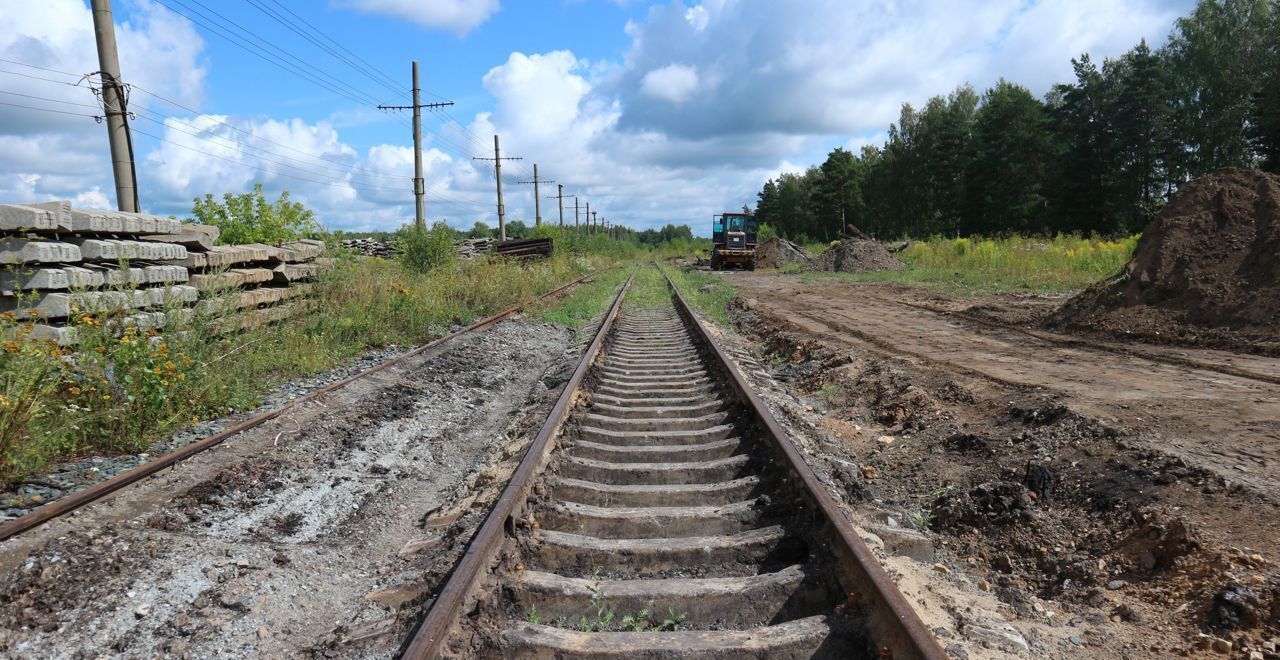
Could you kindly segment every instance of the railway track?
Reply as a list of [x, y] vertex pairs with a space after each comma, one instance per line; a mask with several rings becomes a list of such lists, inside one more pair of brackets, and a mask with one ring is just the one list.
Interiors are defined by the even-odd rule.
[[423, 353], [439, 347], [460, 336], [473, 332], [481, 331], [513, 316], [530, 304], [557, 296], [591, 276], [583, 276], [568, 282], [550, 291], [417, 347], [401, 355], [313, 391], [301, 397], [236, 424], [220, 432], [189, 444], [115, 476], [41, 506], [20, 517], [0, 523], [0, 542], [8, 539], [112, 494], [132, 484], [215, 446], [236, 435], [280, 416], [297, 406], [308, 402]]
[[644, 309], [623, 306], [629, 278], [538, 437], [404, 652], [406, 658], [463, 657], [942, 658], [946, 656], [804, 462], [784, 432], [670, 282], [670, 304]]

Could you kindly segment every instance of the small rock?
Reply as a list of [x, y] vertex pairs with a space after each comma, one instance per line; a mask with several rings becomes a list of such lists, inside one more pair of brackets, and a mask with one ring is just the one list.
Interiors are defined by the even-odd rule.
[[180, 612], [174, 617], [173, 626], [178, 629], [185, 628], [189, 622], [189, 616], [184, 612]]
[[1074, 645], [1082, 647], [1083, 643], [1080, 637], [1075, 635], [1072, 635], [1067, 638], [1067, 641]]
[[1224, 639], [1214, 637], [1210, 643], [1210, 648], [1217, 653], [1228, 654], [1232, 651], [1232, 643]]
[[950, 569], [945, 565], [941, 563], [935, 563], [932, 567], [933, 570], [944, 574], [950, 574]]
[[139, 619], [144, 618], [150, 614], [152, 609], [151, 605], [147, 604], [142, 604], [137, 607], [134, 612], [135, 617]]
[[1124, 580], [1117, 579], [1109, 581], [1106, 586], [1108, 590], [1117, 590], [1121, 589], [1129, 584]]
[[945, 648], [945, 652], [952, 658], [959, 660], [966, 660], [970, 657], [968, 653], [961, 645], [954, 643], [949, 645]]
[[883, 435], [878, 437], [877, 441], [882, 444], [886, 445], [891, 444], [895, 441], [894, 437], [887, 435]]
[[864, 477], [868, 479], [876, 479], [878, 476], [876, 469], [872, 466], [867, 465], [863, 465], [860, 469]]
[[264, 626], [257, 629], [257, 638], [261, 640], [262, 639], [266, 639], [269, 635], [269, 630]]
[[980, 590], [988, 592], [992, 590], [992, 586], [987, 580], [982, 580], [977, 585]]
[[948, 638], [952, 636], [951, 631], [947, 628], [942, 626], [938, 626], [933, 629], [934, 634], [941, 638]]

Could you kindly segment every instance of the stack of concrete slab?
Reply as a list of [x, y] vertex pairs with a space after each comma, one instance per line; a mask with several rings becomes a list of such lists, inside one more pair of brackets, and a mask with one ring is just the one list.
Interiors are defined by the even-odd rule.
[[0, 312], [12, 318], [34, 322], [31, 338], [69, 344], [75, 342], [74, 319], [80, 313], [109, 315], [118, 324], [157, 329], [168, 320], [191, 320], [198, 298], [205, 304], [220, 296], [230, 300], [234, 314], [247, 317], [244, 322], [232, 321], [234, 327], [260, 325], [259, 316], [275, 321], [295, 314], [295, 300], [310, 293], [312, 287], [299, 285], [315, 277], [325, 264], [323, 241], [303, 240], [275, 246], [257, 244], [218, 246], [219, 228], [145, 214], [73, 209], [69, 201], [0, 205]]
[[201, 291], [203, 299], [200, 309], [208, 314], [228, 317], [219, 321], [219, 327], [229, 332], [273, 322], [296, 315], [307, 308], [297, 299], [309, 296], [314, 288], [308, 282], [314, 279], [328, 262], [322, 258], [325, 246], [324, 241], [304, 239], [275, 245], [253, 244], [214, 246], [204, 251], [190, 251], [185, 259], [179, 263], [189, 270], [191, 284]]

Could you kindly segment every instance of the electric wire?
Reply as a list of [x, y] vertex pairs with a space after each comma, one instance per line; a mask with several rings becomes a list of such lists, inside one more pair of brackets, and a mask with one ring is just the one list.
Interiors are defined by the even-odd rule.
[[256, 0], [245, 0], [249, 3], [274, 20], [340, 61], [346, 64], [354, 70], [376, 83], [388, 88], [394, 92], [399, 91], [400, 87], [380, 79], [329, 46], [321, 42], [288, 19]]
[[83, 107], [87, 107], [97, 109], [102, 108], [96, 104], [91, 104], [55, 99], [5, 90], [0, 90], [0, 93], [32, 99]]
[[[181, 0], [156, 0], [157, 3], [178, 14], [247, 52], [293, 75], [361, 105], [377, 104], [368, 98], [360, 98], [315, 76], [309, 72], [271, 54], [236, 35], [233, 31], [218, 25], [212, 25], [210, 21], [198, 19], [172, 6], [169, 2], [181, 2]], [[203, 16], [200, 12], [188, 8], [188, 10]]]
[[66, 115], [87, 117], [96, 119], [100, 119], [98, 115], [94, 115], [60, 110], [7, 102], [0, 102], [0, 105], [41, 111]]
[[309, 22], [303, 17], [297, 14], [278, 0], [270, 0], [276, 5], [324, 38], [363, 64], [368, 67], [369, 71], [385, 80], [398, 90], [397, 83], [393, 78], [380, 70], [375, 66], [352, 51]]

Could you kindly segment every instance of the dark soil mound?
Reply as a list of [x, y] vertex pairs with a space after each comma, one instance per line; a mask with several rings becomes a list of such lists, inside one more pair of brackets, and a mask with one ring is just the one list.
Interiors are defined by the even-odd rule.
[[1224, 169], [1184, 185], [1145, 230], [1133, 258], [1120, 275], [1095, 285], [1068, 301], [1049, 321], [1050, 326], [1092, 330], [1159, 341], [1171, 340], [1272, 352], [1280, 349], [1280, 176], [1255, 171]]
[[761, 268], [779, 268], [785, 265], [796, 263], [808, 265], [812, 263], [811, 259], [797, 244], [774, 237], [766, 240], [758, 245], [756, 253], [756, 267]]
[[901, 270], [905, 268], [905, 264], [897, 259], [884, 244], [874, 240], [848, 239], [840, 242], [822, 253], [815, 261], [815, 269], [825, 271], [856, 273], [885, 270]]

